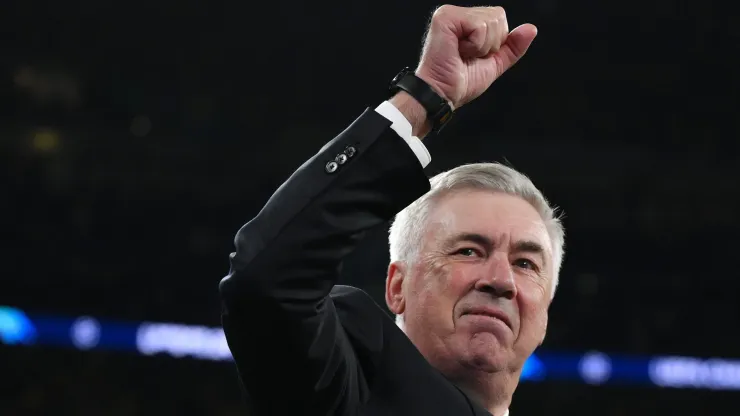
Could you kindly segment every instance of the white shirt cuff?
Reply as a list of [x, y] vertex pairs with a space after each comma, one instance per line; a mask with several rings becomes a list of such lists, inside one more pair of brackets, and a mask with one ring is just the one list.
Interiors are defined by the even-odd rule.
[[403, 138], [417, 157], [424, 169], [431, 161], [431, 156], [428, 150], [419, 138], [412, 135], [412, 127], [410, 123], [400, 111], [392, 104], [388, 101], [383, 101], [375, 110], [376, 112], [392, 122], [391, 128], [402, 138]]

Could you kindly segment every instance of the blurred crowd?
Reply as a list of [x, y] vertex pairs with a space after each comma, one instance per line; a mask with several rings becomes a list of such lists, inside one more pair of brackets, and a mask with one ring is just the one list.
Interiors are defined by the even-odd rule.
[[[0, 17], [9, 36], [0, 66], [0, 128], [0, 226], [5, 244], [0, 252], [0, 304], [40, 313], [219, 326], [218, 280], [228, 272], [228, 258], [236, 230], [253, 216], [285, 178], [365, 108], [383, 100], [387, 79], [417, 54], [429, 3], [297, 2], [278, 5], [289, 47], [274, 47], [272, 19], [244, 20], [243, 2], [150, 2], [109, 4], [87, 1], [39, 6], [31, 2], [15, 2]], [[740, 358], [740, 281], [736, 268], [740, 178], [736, 72], [727, 56], [737, 55], [736, 14], [720, 10], [717, 4], [652, 2], [615, 7], [609, 3], [582, 0], [573, 2], [512, 2], [506, 9], [517, 19], [533, 19], [543, 31], [526, 62], [448, 127], [442, 140], [430, 139], [431, 174], [464, 162], [504, 159], [528, 174], [566, 214], [567, 254], [543, 349]], [[246, 415], [235, 369], [229, 364], [125, 354], [0, 346], [0, 416], [79, 416]], [[589, 386], [577, 383], [525, 383], [517, 392], [510, 416], [558, 415], [571, 416], [740, 415], [737, 392]], [[387, 263], [386, 229], [373, 230], [343, 268], [342, 283], [360, 286], [383, 305], [383, 281]], [[268, 70], [268, 77], [254, 78], [255, 68]], [[351, 92], [331, 87], [352, 84]], [[617, 22], [622, 30], [604, 30]]]
[[[203, 176], [203, 183], [192, 182], [193, 173], [184, 169], [181, 188], [171, 186], [174, 179], [164, 174], [141, 178], [126, 170], [95, 181], [95, 158], [83, 151], [70, 161], [62, 155], [17, 151], [0, 155], [9, 175], [1, 175], [6, 215], [0, 217], [0, 226], [12, 242], [0, 253], [4, 266], [0, 304], [19, 307], [29, 311], [74, 315], [88, 314], [110, 319], [166, 321], [219, 326], [218, 280], [228, 272], [228, 257], [236, 230], [256, 213], [288, 173], [274, 173], [269, 178], [239, 177], [232, 174], [240, 169], [233, 165], [227, 176]], [[707, 229], [701, 233], [677, 232], [671, 235], [651, 235], [647, 230], [634, 226], [611, 232], [594, 231], [584, 226], [596, 214], [575, 213], [578, 223], [565, 219], [568, 233], [566, 258], [560, 288], [553, 304], [546, 348], [564, 350], [598, 349], [607, 352], [737, 357], [740, 333], [724, 328], [738, 323], [736, 296], [740, 291], [740, 280], [733, 277], [729, 264], [735, 246], [725, 241], [726, 231]], [[342, 282], [364, 288], [383, 306], [383, 284], [387, 258], [386, 229], [373, 230], [343, 268]], [[161, 172], [176, 171], [178, 157], [158, 160]], [[568, 198], [555, 199], [568, 207], [583, 209], [584, 203]], [[109, 155], [109, 166], [123, 166], [128, 156]], [[688, 306], [701, 299], [701, 314]], [[141, 154], [136, 161], [149, 159]], [[689, 327], [693, 336], [684, 336]]]
[[[169, 175], [140, 178], [129, 171], [98, 179], [84, 168], [98, 162], [90, 155], [69, 160], [59, 154], [32, 151], [0, 154], [9, 174], [1, 177], [7, 215], [0, 217], [0, 225], [13, 242], [2, 251], [4, 269], [0, 303], [39, 313], [87, 314], [109, 319], [166, 321], [219, 326], [218, 280], [227, 272], [234, 231], [257, 211], [283, 178], [280, 174], [261, 179], [205, 175], [204, 183], [191, 182], [185, 172], [182, 187], [173, 186]], [[733, 278], [728, 266], [734, 246], [722, 243], [722, 234], [709, 229], [701, 234], [680, 233], [655, 237], [639, 227], [606, 234], [572, 226], [561, 286], [552, 308], [545, 348], [555, 350], [600, 350], [613, 353], [664, 354], [737, 357], [740, 332], [726, 329], [737, 325], [736, 293], [740, 280]], [[230, 364], [92, 352], [1, 347], [3, 383], [0, 414], [17, 416], [66, 415], [157, 415], [246, 415], [236, 373]], [[739, 409], [731, 393], [585, 386], [580, 384], [523, 384], [516, 396], [511, 416], [546, 414], [628, 416], [736, 414], [725, 409]], [[383, 276], [387, 260], [384, 228], [371, 232], [343, 270], [342, 282], [363, 287], [382, 305]], [[177, 158], [160, 160], [162, 171], [174, 170]]]
[[[140, 357], [128, 354], [46, 349], [33, 349], [0, 347], [0, 369], [1, 379], [0, 415], [6, 416], [205, 416], [249, 416], [235, 369], [230, 363], [217, 363], [165, 357]], [[645, 388], [596, 387], [573, 383], [551, 384], [523, 383], [515, 395], [511, 410], [512, 416], [560, 415], [565, 416], [705, 416], [738, 414], [737, 393]], [[290, 393], [286, 392], [285, 400], [290, 400]]]
[[0, 415], [6, 416], [125, 416], [202, 415], [225, 416], [245, 415], [242, 398], [235, 369], [228, 365], [167, 358], [143, 358], [128, 354], [88, 353], [64, 350], [2, 349], [0, 365], [2, 377], [2, 397], [0, 401]]

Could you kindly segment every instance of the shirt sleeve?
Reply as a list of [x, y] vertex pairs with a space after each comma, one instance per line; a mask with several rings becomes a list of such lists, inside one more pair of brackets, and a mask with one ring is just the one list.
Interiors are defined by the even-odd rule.
[[392, 104], [388, 101], [383, 101], [375, 110], [376, 112], [392, 122], [391, 128], [408, 144], [424, 168], [431, 162], [431, 155], [426, 147], [419, 138], [412, 135], [412, 127], [410, 123], [400, 111]]

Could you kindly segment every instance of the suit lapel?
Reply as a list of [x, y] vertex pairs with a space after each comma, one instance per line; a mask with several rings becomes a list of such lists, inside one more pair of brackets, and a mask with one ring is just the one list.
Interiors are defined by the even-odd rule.
[[461, 389], [454, 383], [446, 377], [444, 378], [464, 397], [471, 409], [472, 415], [477, 416], [493, 416], [493, 415], [475, 402]]

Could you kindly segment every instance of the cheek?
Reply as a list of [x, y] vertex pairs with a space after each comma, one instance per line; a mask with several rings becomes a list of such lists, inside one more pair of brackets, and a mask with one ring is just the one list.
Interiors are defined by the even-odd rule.
[[543, 336], [545, 331], [547, 327], [548, 318], [548, 314], [546, 309], [538, 308], [529, 312], [527, 321], [529, 326], [531, 326], [531, 330], [536, 339]]
[[435, 316], [439, 319], [448, 320], [452, 318], [452, 312], [457, 301], [461, 296], [463, 284], [459, 283], [463, 281], [459, 272], [450, 267], [440, 267], [436, 268], [428, 268], [419, 273], [410, 286], [407, 301], [409, 305], [414, 304], [419, 313], [425, 314], [428, 316]]
[[519, 305], [521, 321], [521, 331], [520, 338], [528, 344], [537, 344], [543, 340], [546, 331], [548, 320], [548, 300], [542, 290], [535, 289], [528, 291], [519, 291]]
[[444, 291], [445, 296], [456, 302], [465, 296], [471, 289], [474, 285], [476, 275], [475, 270], [467, 265], [456, 265], [450, 267], [446, 276]]

